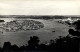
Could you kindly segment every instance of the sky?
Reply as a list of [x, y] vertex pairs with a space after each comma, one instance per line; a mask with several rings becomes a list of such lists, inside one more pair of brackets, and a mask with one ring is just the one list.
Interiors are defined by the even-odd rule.
[[0, 0], [0, 15], [80, 15], [80, 0]]

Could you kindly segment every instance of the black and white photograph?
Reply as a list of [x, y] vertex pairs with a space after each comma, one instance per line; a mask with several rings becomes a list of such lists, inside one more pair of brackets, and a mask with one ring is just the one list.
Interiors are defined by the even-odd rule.
[[0, 0], [0, 52], [80, 52], [80, 1], [78, 0]]

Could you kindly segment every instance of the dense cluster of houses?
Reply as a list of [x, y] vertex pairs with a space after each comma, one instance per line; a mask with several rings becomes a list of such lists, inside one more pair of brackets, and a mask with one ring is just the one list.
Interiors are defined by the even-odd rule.
[[43, 23], [39, 22], [40, 21], [28, 20], [14, 20], [16, 21], [11, 21], [4, 24], [3, 25], [3, 26], [6, 31], [18, 31], [25, 30], [23, 31], [30, 30], [37, 30], [44, 27]]

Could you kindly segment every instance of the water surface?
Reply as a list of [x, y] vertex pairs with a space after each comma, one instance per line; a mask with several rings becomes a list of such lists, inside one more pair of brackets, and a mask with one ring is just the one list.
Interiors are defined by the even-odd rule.
[[[29, 39], [30, 36], [34, 36], [35, 35], [39, 37], [41, 41], [39, 42], [41, 43], [45, 43], [46, 41], [49, 42], [49, 40], [57, 38], [59, 36], [64, 36], [68, 35], [68, 31], [69, 27], [67, 25], [58, 23], [57, 24], [56, 19], [49, 20], [35, 19], [25, 19], [28, 20], [33, 20], [42, 22], [44, 24], [44, 28], [42, 28], [38, 30], [29, 30], [25, 31], [13, 32], [4, 32], [2, 33], [4, 34], [0, 33], [0, 46], [2, 47], [4, 42], [9, 41], [10, 41], [12, 45], [15, 44], [17, 44], [19, 46], [25, 45]], [[7, 22], [18, 19], [19, 20], [26, 20], [23, 18], [19, 19], [21, 18], [0, 18], [3, 19]], [[55, 32], [51, 32], [54, 31], [55, 30]]]

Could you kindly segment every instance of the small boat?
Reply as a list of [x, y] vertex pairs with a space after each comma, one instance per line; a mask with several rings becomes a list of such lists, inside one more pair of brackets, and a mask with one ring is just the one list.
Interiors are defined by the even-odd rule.
[[54, 32], [56, 31], [51, 31]]

